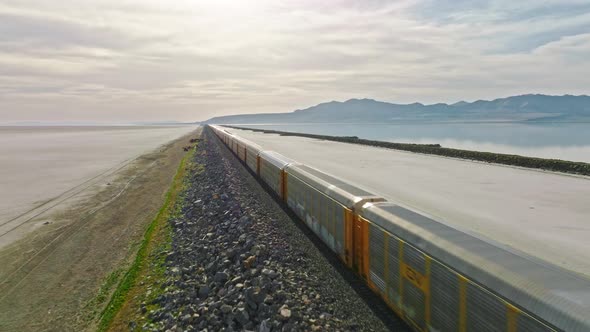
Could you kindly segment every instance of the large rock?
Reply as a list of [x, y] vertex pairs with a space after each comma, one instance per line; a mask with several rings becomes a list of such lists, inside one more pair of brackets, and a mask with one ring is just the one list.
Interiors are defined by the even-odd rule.
[[206, 285], [204, 285], [200, 287], [198, 293], [200, 298], [203, 299], [207, 298], [209, 295], [210, 291], [210, 287]]
[[215, 274], [214, 281], [220, 283], [225, 283], [228, 279], [229, 277], [227, 273], [225, 272], [218, 272]]

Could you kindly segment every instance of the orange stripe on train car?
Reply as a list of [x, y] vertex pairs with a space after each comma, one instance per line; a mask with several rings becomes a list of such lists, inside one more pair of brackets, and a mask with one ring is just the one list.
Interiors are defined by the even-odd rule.
[[280, 184], [281, 192], [281, 197], [283, 201], [283, 202], [287, 202], [288, 187], [287, 178], [288, 174], [284, 169], [282, 170], [281, 171], [281, 178], [280, 176], [281, 182], [281, 186]]
[[369, 239], [368, 224], [369, 224], [367, 220], [355, 214], [353, 232], [354, 252], [353, 256], [355, 260], [353, 264], [360, 276], [368, 280], [369, 272]]
[[259, 177], [260, 176], [261, 160], [260, 156], [258, 155], [257, 154], [257, 158], [256, 173]]
[[353, 261], [354, 247], [353, 238], [354, 216], [353, 211], [343, 206], [344, 211], [345, 221], [345, 248], [346, 264], [349, 268], [353, 269]]

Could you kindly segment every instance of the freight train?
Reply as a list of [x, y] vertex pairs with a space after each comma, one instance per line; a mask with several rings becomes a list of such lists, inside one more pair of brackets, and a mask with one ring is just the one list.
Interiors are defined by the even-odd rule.
[[240, 137], [219, 126], [209, 125], [214, 134], [261, 180], [351, 269], [355, 271], [387, 304], [394, 312], [417, 331], [590, 331], [590, 280], [584, 277], [469, 233], [451, 227], [440, 221], [391, 202], [356, 186], [306, 165], [297, 162]]

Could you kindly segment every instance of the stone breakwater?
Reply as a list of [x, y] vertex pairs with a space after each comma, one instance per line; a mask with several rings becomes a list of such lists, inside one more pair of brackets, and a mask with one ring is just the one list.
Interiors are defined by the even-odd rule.
[[147, 312], [145, 304], [141, 308], [153, 324], [138, 327], [130, 324], [135, 329], [166, 331], [235, 331], [246, 330], [266, 332], [271, 331], [383, 331], [388, 329], [288, 216], [272, 200], [246, 172], [212, 134], [207, 133], [199, 145], [194, 161], [197, 170], [190, 175], [184, 195], [181, 216], [171, 220], [171, 249], [165, 252], [166, 278], [163, 284], [163, 292], [154, 301], [158, 308]]
[[399, 150], [427, 154], [492, 163], [558, 172], [590, 176], [590, 163], [569, 161], [556, 159], [549, 159], [516, 155], [488, 152], [465, 150], [443, 147], [438, 144], [428, 144], [398, 143], [382, 141], [363, 139], [353, 136], [333, 136], [301, 133], [259, 129], [243, 127], [231, 126], [227, 125], [226, 127], [236, 129], [247, 130], [271, 134], [277, 134], [283, 136], [295, 136], [346, 143], [364, 145]]

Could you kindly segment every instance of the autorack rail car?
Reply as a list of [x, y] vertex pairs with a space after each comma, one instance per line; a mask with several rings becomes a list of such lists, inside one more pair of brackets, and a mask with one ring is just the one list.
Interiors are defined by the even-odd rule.
[[293, 212], [313, 230], [316, 235], [350, 267], [361, 264], [362, 256], [352, 257], [354, 251], [352, 247], [357, 239], [353, 238], [354, 218], [354, 213], [365, 203], [383, 201], [383, 199], [358, 187], [354, 186], [306, 165], [296, 164], [285, 167], [286, 191], [286, 203]]
[[257, 174], [259, 173], [259, 155], [262, 150], [262, 148], [254, 143], [250, 142], [246, 142], [246, 151], [245, 162], [248, 168], [253, 172]]
[[236, 145], [235, 143], [235, 148], [236, 148], [235, 152], [239, 159], [243, 162], [245, 162], [246, 156], [246, 148], [247, 144], [245, 141], [245, 139], [239, 137], [235, 137]]
[[[553, 330], [546, 321], [565, 323], [561, 327], [565, 331], [587, 330], [587, 306], [580, 306], [562, 296], [574, 289], [588, 289], [588, 281], [562, 270], [549, 268], [532, 258], [526, 258], [514, 252], [465, 233], [403, 207], [387, 202], [365, 205], [358, 216], [360, 222], [366, 224], [369, 231], [369, 267], [364, 273], [370, 286], [399, 313], [403, 313], [419, 330], [454, 331], [474, 331], [497, 330], [522, 331], [542, 331]], [[576, 323], [585, 320], [585, 324]]]
[[[590, 280], [550, 264], [448, 226], [427, 216], [389, 202], [360, 188], [308, 166], [297, 163], [275, 152], [267, 151], [249, 141], [241, 140], [244, 145], [246, 164], [350, 268], [357, 272], [376, 293], [402, 318], [418, 331], [590, 331]], [[216, 135], [239, 157], [239, 149], [233, 147], [239, 138], [218, 126], [210, 126]], [[248, 161], [250, 152], [257, 153], [255, 170]]]
[[294, 163], [294, 161], [279, 154], [273, 151], [261, 151], [259, 154], [259, 161], [258, 159], [259, 167], [258, 176], [283, 200], [286, 198], [287, 186], [285, 179], [286, 175], [285, 168], [289, 165]]

